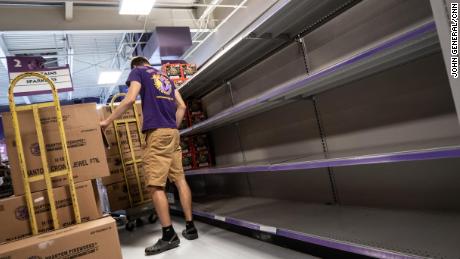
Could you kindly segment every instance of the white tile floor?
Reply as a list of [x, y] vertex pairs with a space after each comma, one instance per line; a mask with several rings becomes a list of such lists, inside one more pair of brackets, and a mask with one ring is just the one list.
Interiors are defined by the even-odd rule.
[[[168, 259], [182, 258], [193, 259], [207, 259], [216, 258], [220, 259], [249, 258], [253, 259], [287, 258], [292, 259], [303, 258], [316, 258], [311, 256], [254, 239], [202, 223], [196, 221], [196, 225], [199, 230], [200, 236], [199, 240], [189, 241], [182, 238], [180, 247], [161, 254], [149, 257], [149, 258]], [[120, 236], [123, 258], [127, 259], [142, 258], [146, 258], [144, 251], [145, 247], [150, 245], [155, 241], [161, 237], [161, 229], [159, 223], [154, 224], [149, 224], [137, 229], [133, 232], [128, 232], [120, 228]], [[185, 226], [180, 218], [173, 218], [174, 226], [177, 233], [181, 232]]]

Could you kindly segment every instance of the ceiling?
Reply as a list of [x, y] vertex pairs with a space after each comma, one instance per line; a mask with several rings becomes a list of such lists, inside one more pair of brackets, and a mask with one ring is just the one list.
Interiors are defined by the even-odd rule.
[[[102, 0], [94, 1], [86, 0], [72, 1], [72, 14], [66, 13], [66, 6], [63, 1], [54, 1], [50, 0], [6, 1], [0, 0], [0, 47], [6, 55], [42, 55], [49, 60], [57, 60], [59, 65], [70, 64], [74, 88], [74, 92], [61, 94], [61, 99], [76, 99], [90, 97], [97, 97], [106, 98], [116, 90], [116, 85], [97, 85], [98, 76], [100, 71], [111, 69], [120, 69], [125, 71], [117, 84], [121, 84], [126, 78], [129, 71], [128, 63], [134, 46], [138, 43], [133, 36], [140, 33], [152, 31], [156, 26], [187, 26], [191, 28], [193, 43], [192, 49], [203, 41], [222, 22], [240, 8], [244, 7], [238, 6], [243, 0], [171, 0], [157, 1], [150, 15], [146, 17], [123, 17], [118, 15], [118, 0]], [[1, 61], [0, 64], [0, 105], [7, 105], [8, 72]], [[17, 103], [49, 101], [49, 96], [32, 96], [28, 98], [17, 97]], [[14, 17], [24, 17], [26, 14], [29, 18], [27, 23]], [[119, 23], [121, 30], [111, 28]], [[123, 28], [123, 24], [131, 26], [132, 22], [132, 28]], [[99, 20], [106, 21], [107, 25], [97, 22]], [[112, 12], [109, 17], [104, 17], [108, 12]], [[122, 19], [130, 19], [121, 24]], [[0, 51], [0, 61], [4, 60]], [[1, 17], [8, 20], [3, 22]], [[8, 19], [7, 14], [13, 16]], [[89, 18], [95, 21], [88, 22]], [[111, 19], [109, 24], [106, 20]]]

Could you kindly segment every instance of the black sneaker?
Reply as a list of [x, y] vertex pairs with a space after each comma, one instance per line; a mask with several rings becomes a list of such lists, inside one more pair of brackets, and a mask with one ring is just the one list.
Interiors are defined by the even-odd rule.
[[182, 234], [184, 238], [186, 238], [188, 240], [194, 240], [198, 238], [198, 232], [196, 228], [194, 227], [192, 228], [191, 228], [183, 230]]
[[178, 247], [180, 243], [180, 239], [178, 237], [176, 233], [170, 241], [165, 241], [161, 239], [158, 240], [157, 243], [145, 249], [145, 254], [148, 255], [153, 255], [161, 253], [174, 248]]

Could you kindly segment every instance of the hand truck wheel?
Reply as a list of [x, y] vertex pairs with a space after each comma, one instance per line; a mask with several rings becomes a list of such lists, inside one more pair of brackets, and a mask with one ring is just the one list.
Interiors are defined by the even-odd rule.
[[135, 229], [136, 225], [136, 222], [134, 221], [130, 221], [126, 223], [125, 228], [126, 230], [131, 232]]
[[137, 218], [139, 219], [136, 219], [135, 224], [136, 222], [136, 227], [140, 227], [144, 225], [144, 223], [142, 219], [141, 218]]

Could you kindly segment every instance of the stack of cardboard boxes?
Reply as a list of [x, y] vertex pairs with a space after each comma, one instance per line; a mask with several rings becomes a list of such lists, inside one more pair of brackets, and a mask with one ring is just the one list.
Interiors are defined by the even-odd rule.
[[183, 166], [184, 170], [190, 170], [209, 167], [212, 165], [212, 159], [211, 155], [209, 137], [205, 134], [200, 134], [202, 135], [197, 135], [189, 137], [181, 137], [181, 146], [183, 154]]
[[[122, 157], [120, 154], [114, 128], [111, 124], [105, 131], [105, 135], [108, 141], [109, 146], [106, 151], [110, 175], [102, 178], [102, 183], [106, 188], [111, 212], [130, 208], [128, 190], [123, 172], [122, 159], [126, 162], [132, 160], [132, 156], [127, 135], [126, 125], [120, 125], [117, 130], [120, 137], [120, 141], [122, 152]], [[129, 127], [136, 160], [142, 158], [144, 137], [142, 134], [139, 136], [135, 123], [129, 123]], [[126, 173], [129, 181], [130, 193], [134, 202], [140, 201], [140, 195], [133, 164], [126, 167]], [[148, 197], [148, 191], [144, 185], [144, 173], [142, 163], [138, 163], [138, 171], [141, 182], [141, 187], [144, 197]], [[111, 108], [108, 106], [103, 106], [98, 110], [100, 119], [104, 119], [111, 115]], [[135, 118], [133, 109], [129, 109], [120, 119], [130, 119]], [[142, 109], [140, 103], [135, 103], [139, 116], [140, 127], [142, 130]]]
[[[200, 134], [200, 135], [181, 137], [181, 146], [183, 154], [183, 164], [184, 170], [189, 170], [209, 167], [212, 163], [211, 148], [209, 137], [205, 134]], [[182, 124], [181, 129], [185, 128], [190, 127], [207, 119], [206, 113], [205, 113], [200, 100], [191, 100], [187, 102], [187, 110], [186, 115]]]
[[[0, 236], [0, 258], [73, 258], [81, 256], [96, 258], [104, 257], [111, 258], [121, 258], [121, 254], [116, 225], [112, 218], [102, 218], [92, 180], [101, 177], [108, 176], [109, 172], [95, 104], [80, 104], [61, 107], [69, 152], [81, 216], [83, 224], [73, 225], [75, 221], [70, 193], [66, 176], [52, 178], [53, 190], [59, 223], [63, 229], [53, 231], [53, 225], [48, 198], [44, 181], [34, 182], [31, 186], [32, 195], [39, 232], [44, 234], [32, 237], [27, 207], [25, 199], [23, 181], [20, 170], [13, 127], [10, 113], [2, 113], [7, 145], [7, 150], [11, 166], [11, 176], [15, 195], [0, 200], [0, 221], [2, 225]], [[26, 164], [29, 177], [42, 174], [43, 170], [32, 111], [25, 111], [18, 114]], [[40, 115], [49, 166], [51, 172], [65, 169], [54, 107], [40, 109]]]
[[183, 84], [197, 72], [197, 68], [195, 64], [182, 64], [176, 63], [172, 64], [168, 63], [169, 64], [164, 64], [162, 67], [162, 73], [170, 78], [174, 83], [176, 87], [180, 87]]

